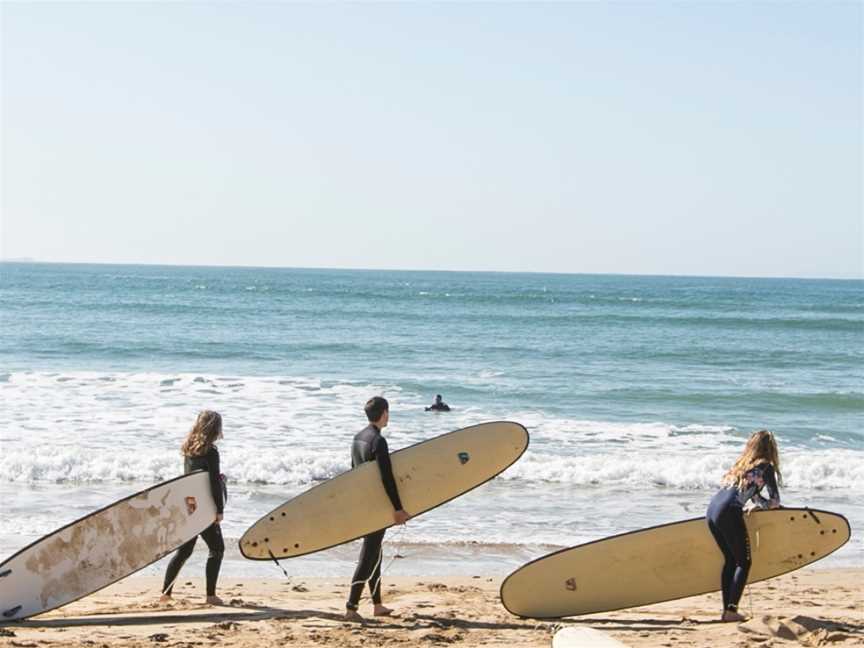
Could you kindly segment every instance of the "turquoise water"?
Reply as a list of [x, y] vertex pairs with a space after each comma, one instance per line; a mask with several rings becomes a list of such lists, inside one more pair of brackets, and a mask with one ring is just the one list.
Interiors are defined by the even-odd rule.
[[[349, 439], [363, 424], [362, 405], [369, 396], [382, 393], [391, 401], [392, 421], [387, 433], [394, 448], [482, 420], [507, 419], [523, 422], [533, 434], [529, 453], [500, 480], [413, 522], [400, 538], [427, 561], [442, 560], [457, 572], [483, 567], [500, 572], [544, 547], [568, 545], [643, 526], [700, 515], [724, 471], [754, 428], [774, 429], [781, 445], [787, 504], [829, 508], [848, 515], [855, 531], [864, 520], [864, 281], [174, 267], [6, 263], [0, 266], [0, 391], [4, 412], [0, 441], [0, 556], [116, 497], [174, 475], [182, 468], [176, 451], [197, 410], [212, 407], [225, 414], [224, 469], [232, 483], [232, 499], [224, 527], [230, 539], [286, 497], [347, 468]], [[449, 415], [423, 412], [437, 392], [455, 408]], [[860, 562], [862, 545], [856, 541], [836, 555], [837, 562]], [[395, 563], [393, 570], [413, 570], [408, 560]], [[465, 551], [455, 566], [446, 556]], [[333, 571], [343, 569], [336, 551]]]

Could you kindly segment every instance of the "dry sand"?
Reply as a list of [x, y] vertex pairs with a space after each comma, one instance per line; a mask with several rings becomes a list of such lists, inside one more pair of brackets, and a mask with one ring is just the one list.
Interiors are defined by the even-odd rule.
[[[501, 578], [475, 577], [385, 577], [385, 602], [402, 615], [391, 619], [370, 619], [362, 624], [345, 622], [342, 617], [346, 587], [345, 580], [297, 578], [291, 580], [223, 579], [218, 592], [226, 602], [226, 607], [203, 606], [202, 579], [194, 574], [183, 574], [175, 592], [176, 603], [168, 607], [157, 604], [159, 581], [151, 577], [132, 577], [68, 606], [24, 622], [0, 626], [0, 647], [37, 648], [52, 646], [99, 648], [228, 646], [242, 648], [263, 648], [267, 646], [385, 646], [456, 647], [491, 646], [549, 647], [556, 628], [567, 625], [591, 626], [633, 647], [649, 646], [722, 648], [741, 646], [864, 646], [864, 615], [862, 611], [863, 569], [820, 570], [811, 568], [752, 586], [742, 599], [741, 612], [750, 613], [752, 600], [752, 620], [742, 624], [716, 623], [720, 605], [718, 593], [630, 610], [592, 615], [557, 622], [521, 620], [506, 613], [497, 596]], [[372, 613], [367, 599], [361, 603], [361, 612]]]

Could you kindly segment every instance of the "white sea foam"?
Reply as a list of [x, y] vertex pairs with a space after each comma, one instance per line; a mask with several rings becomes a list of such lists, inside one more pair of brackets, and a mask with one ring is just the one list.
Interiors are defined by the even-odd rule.
[[[423, 414], [429, 395], [403, 391], [399, 386], [297, 377], [268, 377], [192, 374], [64, 372], [12, 373], [0, 386], [6, 424], [0, 431], [0, 481], [22, 483], [153, 482], [176, 475], [183, 465], [177, 448], [199, 409], [207, 407], [221, 411], [225, 419], [225, 440], [221, 443], [224, 471], [237, 484], [307, 485], [349, 469], [347, 438], [363, 424], [362, 405], [371, 394], [385, 394], [394, 405], [393, 423], [387, 432], [394, 450], [475, 422], [505, 418], [523, 423], [531, 432], [531, 447], [524, 457], [503, 475], [505, 480], [596, 487], [698, 490], [715, 488], [746, 435], [728, 425], [694, 423], [675, 425], [660, 421], [624, 422], [570, 419], [535, 410], [492, 412], [477, 407], [458, 410], [444, 417]], [[861, 450], [835, 447], [823, 436], [817, 449], [784, 448], [782, 470], [788, 486], [799, 489], [842, 490], [864, 494], [864, 464]], [[500, 374], [490, 370], [479, 375], [494, 380]]]
[[[590, 454], [529, 451], [502, 475], [503, 480], [571, 485], [586, 488], [623, 488], [642, 491], [656, 489], [709, 490], [716, 489], [731, 459], [728, 454], [675, 453], [647, 455], [622, 450]], [[24, 483], [50, 483], [155, 482], [174, 477], [182, 471], [182, 459], [175, 449], [90, 448], [70, 446], [5, 450], [0, 457], [0, 481]], [[347, 449], [315, 449], [314, 444], [301, 448], [277, 444], [267, 448], [244, 448], [225, 441], [221, 451], [223, 469], [232, 483], [306, 486], [332, 477], [351, 468]], [[786, 485], [797, 490], [825, 491], [836, 490], [864, 494], [864, 465], [859, 454], [848, 450], [821, 450], [784, 455], [783, 473]]]

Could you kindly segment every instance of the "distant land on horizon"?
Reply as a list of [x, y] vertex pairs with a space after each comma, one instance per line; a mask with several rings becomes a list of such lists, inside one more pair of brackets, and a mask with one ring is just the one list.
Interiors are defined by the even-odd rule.
[[40, 262], [31, 257], [12, 257], [8, 258], [0, 258], [0, 263], [36, 263]]
[[336, 271], [444, 273], [511, 274], [625, 276], [644, 277], [709, 278], [724, 279], [765, 279], [864, 281], [864, 267], [861, 276], [822, 277], [812, 276], [762, 276], [740, 275], [696, 274], [633, 273], [598, 272], [582, 271], [560, 272], [520, 270], [487, 270], [453, 269], [394, 268], [372, 267], [367, 268], [320, 266], [293, 266], [230, 264], [193, 264], [75, 261], [44, 261], [29, 257], [0, 258], [0, 263], [28, 263], [44, 265], [95, 265], [141, 267], [196, 268], [236, 268], [282, 270], [313, 270]]

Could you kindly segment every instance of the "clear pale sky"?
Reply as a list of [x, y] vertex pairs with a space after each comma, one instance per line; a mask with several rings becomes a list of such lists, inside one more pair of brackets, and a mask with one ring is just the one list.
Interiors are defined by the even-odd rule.
[[862, 197], [864, 4], [851, 2], [426, 3], [342, 4], [233, 3], [2, 3], [2, 188], [0, 255], [49, 261], [817, 277], [864, 277], [864, 201]]

